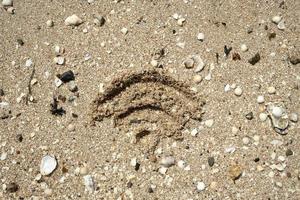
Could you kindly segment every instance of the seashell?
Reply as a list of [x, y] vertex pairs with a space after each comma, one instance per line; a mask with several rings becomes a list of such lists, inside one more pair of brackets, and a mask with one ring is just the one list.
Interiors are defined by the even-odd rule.
[[269, 117], [271, 119], [271, 123], [274, 130], [278, 133], [283, 135], [287, 133], [286, 131], [289, 125], [289, 120], [288, 115], [285, 108], [284, 104], [281, 102], [271, 102], [266, 105], [266, 109]]
[[40, 173], [43, 175], [49, 175], [55, 170], [57, 166], [57, 162], [54, 156], [47, 155], [43, 157], [41, 162], [40, 169]]

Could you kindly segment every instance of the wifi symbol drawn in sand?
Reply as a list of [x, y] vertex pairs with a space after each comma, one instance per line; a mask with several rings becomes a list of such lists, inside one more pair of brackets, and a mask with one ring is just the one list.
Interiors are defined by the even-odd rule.
[[190, 121], [200, 121], [203, 113], [202, 109], [204, 102], [199, 94], [193, 93], [185, 83], [178, 81], [162, 72], [155, 70], [141, 70], [143, 71], [126, 72], [115, 78], [110, 82], [103, 93], [99, 94], [93, 102], [92, 119], [93, 123], [97, 121], [101, 121], [105, 118], [112, 117], [116, 127], [120, 127], [126, 133], [131, 133], [134, 143], [139, 144], [142, 149], [150, 153], [154, 151], [159, 142], [162, 138], [171, 137], [175, 139], [183, 139], [182, 132]]

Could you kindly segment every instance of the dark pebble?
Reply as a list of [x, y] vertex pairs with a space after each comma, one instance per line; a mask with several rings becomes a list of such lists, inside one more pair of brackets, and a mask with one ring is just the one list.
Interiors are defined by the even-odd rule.
[[293, 151], [291, 149], [287, 149], [286, 152], [286, 156], [292, 156], [293, 155]]
[[0, 89], [0, 96], [4, 96], [4, 90], [2, 89]]
[[140, 167], [140, 163], [136, 163], [135, 168], [136, 171], [138, 171]]
[[68, 71], [67, 71], [60, 75], [58, 75], [58, 78], [64, 83], [66, 83], [70, 81], [75, 80], [75, 78], [74, 73], [70, 70]]
[[254, 162], [259, 162], [260, 161], [260, 157], [259, 159], [258, 157], [254, 159]]
[[215, 162], [215, 161], [214, 157], [208, 157], [208, 163], [211, 168], [214, 164]]
[[224, 52], [227, 58], [227, 56], [228, 56], [232, 49], [232, 47], [227, 47], [225, 44], [224, 48]]
[[21, 39], [17, 39], [17, 43], [22, 46], [24, 45], [24, 41]]
[[298, 57], [294, 55], [293, 55], [289, 57], [290, 62], [294, 65], [296, 65], [300, 63], [300, 57]]
[[248, 61], [251, 65], [255, 65], [256, 63], [260, 61], [261, 58], [259, 53], [256, 53], [253, 57], [248, 60]]
[[253, 112], [250, 112], [245, 115], [246, 119], [251, 120], [254, 118]]
[[127, 187], [130, 188], [133, 186], [133, 183], [129, 181], [127, 184]]
[[6, 188], [6, 191], [10, 193], [12, 193], [17, 192], [19, 188], [18, 184], [17, 184], [13, 182], [14, 183], [9, 183]]
[[235, 62], [237, 60], [241, 60], [241, 58], [239, 54], [235, 52], [232, 54], [232, 58]]
[[148, 193], [153, 193], [154, 192], [152, 188], [150, 186], [148, 189]]
[[276, 33], [275, 32], [271, 32], [267, 34], [267, 35], [269, 39], [270, 40], [274, 39], [276, 37]]
[[23, 141], [23, 137], [22, 134], [18, 134], [16, 135], [17, 141], [22, 142]]

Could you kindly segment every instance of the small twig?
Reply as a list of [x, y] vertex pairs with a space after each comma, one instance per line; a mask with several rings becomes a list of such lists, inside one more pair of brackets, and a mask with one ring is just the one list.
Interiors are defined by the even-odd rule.
[[29, 99], [32, 94], [31, 82], [34, 76], [35, 72], [35, 68], [33, 65], [32, 73], [31, 73], [27, 87], [28, 87], [28, 93], [26, 97], [26, 105], [28, 105], [28, 103]]

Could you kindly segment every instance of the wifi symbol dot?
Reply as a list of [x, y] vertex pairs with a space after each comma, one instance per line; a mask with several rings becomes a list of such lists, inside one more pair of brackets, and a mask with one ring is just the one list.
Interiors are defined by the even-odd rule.
[[126, 132], [130, 132], [133, 134], [134, 142], [141, 145], [144, 150], [153, 152], [161, 139], [167, 137], [171, 137], [175, 139], [182, 139], [182, 132], [188, 122], [192, 120], [201, 121], [203, 101], [199, 95], [192, 92], [187, 85], [182, 82], [178, 81], [164, 73], [154, 70], [141, 70], [143, 71], [126, 72], [115, 78], [109, 83], [104, 92], [100, 94], [93, 102], [92, 122], [101, 121], [105, 118], [112, 118], [116, 127], [121, 127]]

